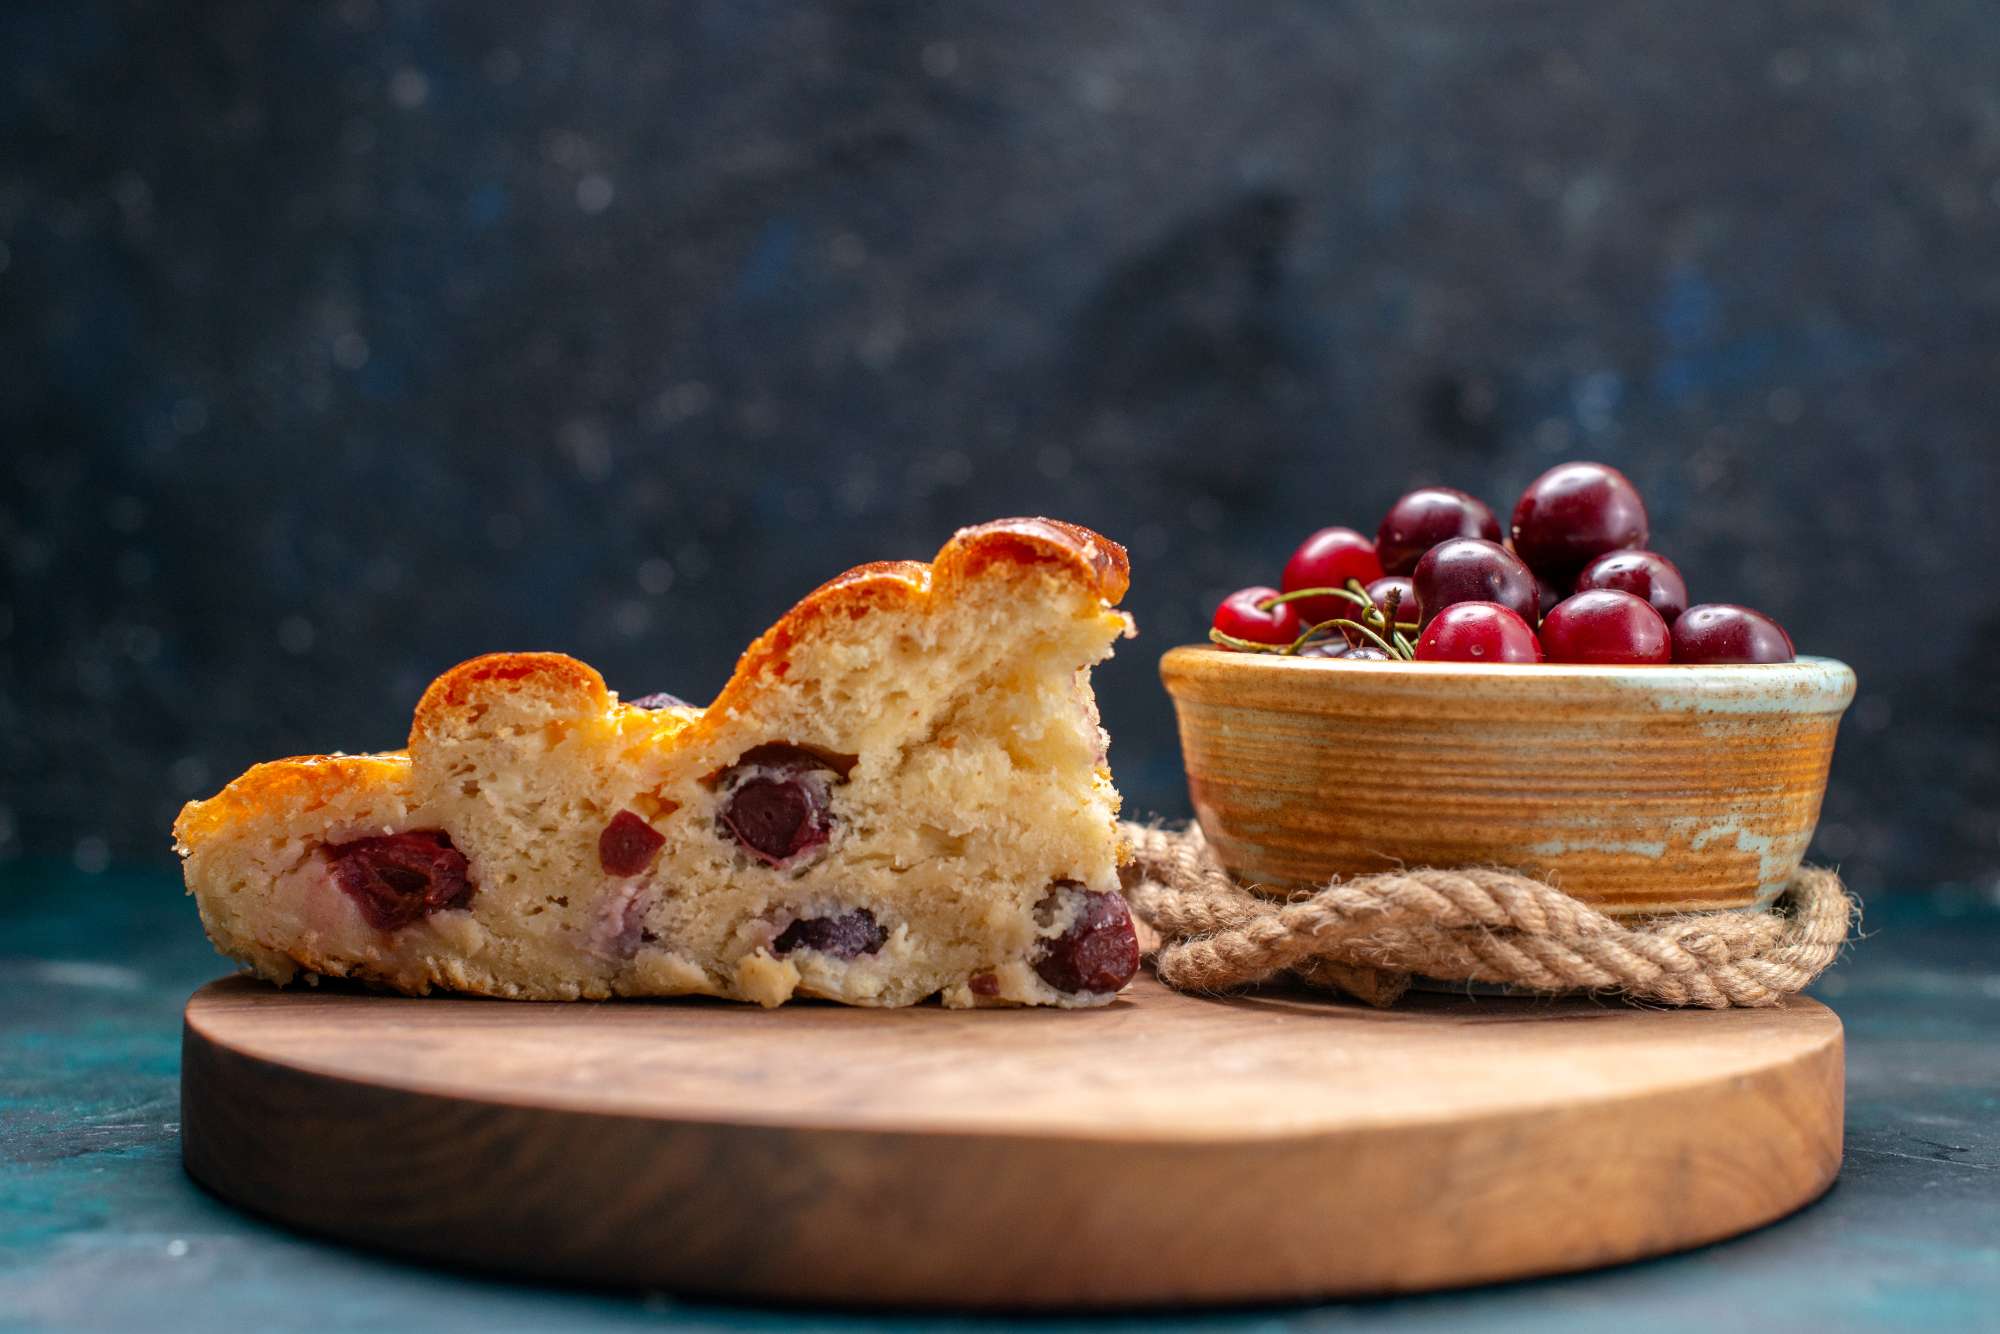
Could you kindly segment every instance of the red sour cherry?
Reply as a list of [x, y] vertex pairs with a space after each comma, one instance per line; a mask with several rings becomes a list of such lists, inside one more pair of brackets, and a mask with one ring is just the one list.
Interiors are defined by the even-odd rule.
[[1625, 592], [1646, 600], [1670, 626], [1686, 610], [1688, 603], [1687, 585], [1677, 567], [1665, 557], [1655, 552], [1643, 550], [1616, 550], [1597, 557], [1586, 566], [1577, 578], [1575, 592], [1608, 588]]
[[[1352, 528], [1328, 527], [1313, 533], [1297, 548], [1284, 569], [1280, 585], [1287, 592], [1310, 588], [1344, 588], [1350, 579], [1365, 585], [1384, 574], [1373, 543]], [[1345, 598], [1326, 596], [1302, 599], [1296, 605], [1306, 625], [1338, 618], [1354, 618], [1359, 606]]]
[[1782, 663], [1794, 661], [1794, 646], [1788, 634], [1777, 621], [1751, 609], [1731, 604], [1703, 604], [1688, 608], [1675, 623], [1672, 630], [1672, 658], [1675, 663], [1694, 665]]
[[1303, 628], [1297, 603], [1285, 603], [1267, 607], [1262, 605], [1279, 596], [1278, 591], [1268, 587], [1256, 586], [1239, 590], [1227, 596], [1217, 607], [1212, 622], [1214, 628], [1231, 637], [1268, 645], [1288, 645], [1297, 639]]
[[1525, 564], [1499, 544], [1478, 538], [1460, 538], [1441, 543], [1424, 555], [1411, 579], [1424, 626], [1446, 607], [1462, 602], [1493, 602], [1502, 605], [1532, 626], [1538, 618], [1539, 597], [1536, 579]]
[[1549, 661], [1561, 663], [1616, 665], [1666, 664], [1672, 659], [1668, 624], [1650, 604], [1628, 592], [1595, 588], [1574, 595], [1557, 604], [1543, 620], [1539, 637]]
[[1411, 574], [1424, 554], [1439, 543], [1458, 537], [1475, 537], [1497, 542], [1502, 538], [1499, 522], [1489, 507], [1468, 493], [1447, 487], [1431, 486], [1409, 492], [1394, 503], [1378, 527], [1376, 550], [1384, 572], [1395, 575]]
[[1578, 572], [1594, 558], [1613, 549], [1645, 547], [1649, 535], [1648, 520], [1639, 492], [1625, 475], [1605, 464], [1573, 461], [1552, 468], [1530, 483], [1513, 511], [1511, 532], [1515, 553], [1541, 577], [1561, 588], [1571, 587]]
[[1473, 601], [1450, 604], [1432, 618], [1415, 646], [1415, 660], [1490, 663], [1534, 663], [1542, 661], [1542, 649], [1533, 629], [1513, 609], [1494, 602]]

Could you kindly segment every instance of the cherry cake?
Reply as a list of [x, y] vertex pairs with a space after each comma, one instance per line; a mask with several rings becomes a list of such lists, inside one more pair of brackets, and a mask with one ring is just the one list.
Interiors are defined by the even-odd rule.
[[256, 766], [211, 799], [188, 804], [174, 826], [188, 884], [217, 948], [271, 981], [342, 976], [413, 994], [438, 989], [531, 1000], [703, 994], [776, 1005], [800, 995], [871, 1006], [1096, 1005], [1110, 1001], [1136, 971], [1139, 950], [1119, 886], [1118, 804], [1088, 673], [1132, 627], [1115, 605], [1128, 584], [1124, 550], [1087, 529], [1044, 519], [1012, 519], [959, 531], [932, 561], [862, 565], [811, 593], [744, 653], [723, 693], [705, 710], [664, 695], [621, 701], [588, 665], [554, 653], [491, 654], [451, 669], [422, 696], [406, 752], [290, 758]]

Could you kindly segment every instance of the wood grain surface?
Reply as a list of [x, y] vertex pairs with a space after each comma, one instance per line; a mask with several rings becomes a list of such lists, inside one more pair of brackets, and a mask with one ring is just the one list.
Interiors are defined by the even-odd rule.
[[226, 1199], [301, 1227], [393, 1252], [520, 1274], [774, 1300], [1022, 1309], [1265, 1300], [1424, 1289], [1596, 1266], [1713, 1241], [1783, 1216], [1824, 1191], [1840, 1167], [1844, 1052], [1838, 1017], [1812, 1000], [1769, 1011], [1649, 1011], [1593, 1002], [1422, 997], [1380, 1012], [1286, 991], [1211, 1000], [1175, 995], [1144, 976], [1118, 1005], [1098, 1012], [871, 1010], [797, 1004], [774, 1013], [707, 1002], [546, 1005], [271, 988], [242, 978], [209, 984], [188, 1001], [184, 1025], [183, 1140], [187, 1170]]

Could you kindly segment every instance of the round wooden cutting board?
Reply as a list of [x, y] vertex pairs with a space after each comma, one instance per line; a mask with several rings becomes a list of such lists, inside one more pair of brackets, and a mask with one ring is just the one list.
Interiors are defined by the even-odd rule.
[[183, 1138], [187, 1169], [221, 1196], [288, 1223], [390, 1251], [507, 1272], [785, 1301], [1017, 1308], [1249, 1301], [1425, 1289], [1596, 1266], [1710, 1242], [1778, 1218], [1822, 1193], [1841, 1163], [1842, 1027], [1831, 1010], [1806, 999], [1769, 1011], [1651, 1011], [1595, 1002], [1415, 997], [1387, 1012], [1286, 991], [1210, 1000], [1178, 996], [1145, 976], [1108, 1011], [874, 1011], [797, 1004], [772, 1012], [707, 1002], [548, 1005], [273, 988], [240, 978], [209, 984], [185, 1010]]

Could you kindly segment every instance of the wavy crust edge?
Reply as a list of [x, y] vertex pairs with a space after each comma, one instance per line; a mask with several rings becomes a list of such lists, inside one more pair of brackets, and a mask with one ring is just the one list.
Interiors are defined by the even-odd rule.
[[[941, 584], [971, 579], [996, 566], [1021, 571], [1042, 567], [1069, 578], [1107, 607], [1121, 600], [1129, 585], [1129, 559], [1123, 546], [1081, 525], [1038, 516], [997, 520], [957, 530], [930, 563], [904, 560], [867, 563], [850, 569], [807, 594], [743, 652], [730, 679], [701, 716], [721, 719], [767, 685], [766, 674], [780, 675], [791, 646], [815, 623], [838, 615], [863, 616], [871, 609], [922, 600]], [[256, 764], [209, 799], [186, 802], [172, 826], [176, 850], [185, 857], [196, 842], [219, 833], [237, 821], [295, 800], [308, 809], [326, 803], [334, 791], [408, 776], [408, 752], [298, 756]], [[459, 663], [431, 681], [412, 714], [411, 745], [445, 730], [456, 716], [502, 694], [538, 693], [608, 709], [613, 700], [601, 674], [584, 662], [554, 651], [492, 652]]]
[[209, 799], [185, 802], [172, 827], [176, 851], [185, 857], [197, 842], [224, 830], [240, 820], [289, 805], [305, 812], [328, 804], [338, 795], [375, 782], [389, 787], [408, 778], [409, 766], [407, 751], [375, 753], [294, 756], [255, 764]]
[[857, 619], [872, 609], [925, 600], [935, 588], [969, 580], [997, 567], [1017, 572], [1040, 568], [1068, 577], [1103, 605], [1115, 605], [1129, 588], [1129, 562], [1125, 547], [1085, 527], [1039, 516], [997, 520], [956, 530], [929, 564], [915, 561], [872, 562], [849, 570], [811, 591], [743, 652], [731, 677], [704, 715], [719, 722], [766, 687], [766, 677], [782, 677], [791, 647], [815, 624], [844, 614]]

